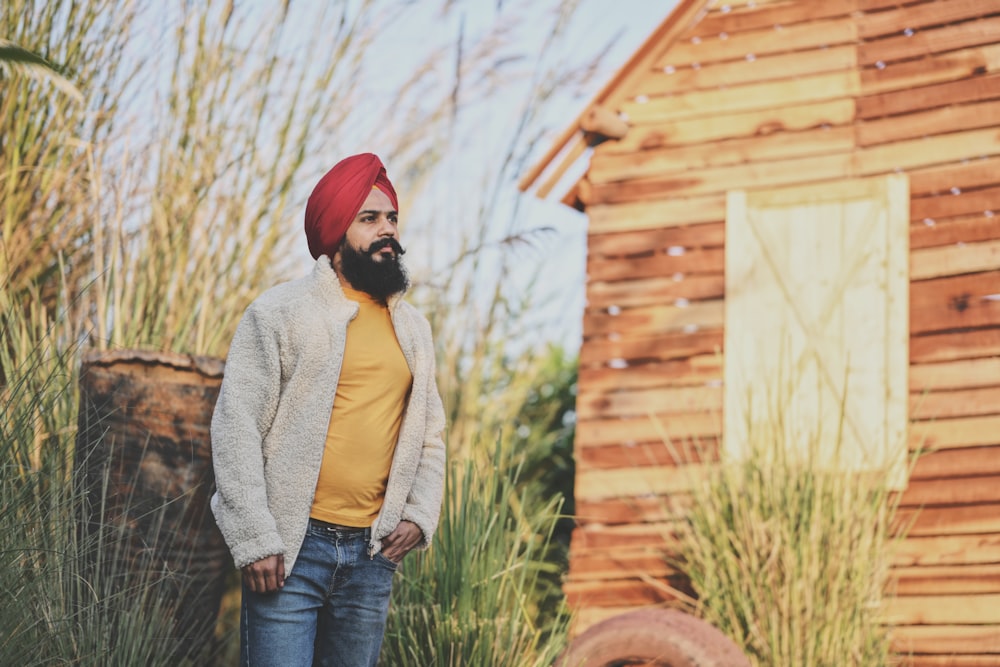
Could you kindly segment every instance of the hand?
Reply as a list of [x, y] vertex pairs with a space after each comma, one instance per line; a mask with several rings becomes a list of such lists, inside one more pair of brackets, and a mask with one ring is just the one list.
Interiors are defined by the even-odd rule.
[[255, 593], [268, 593], [276, 591], [283, 587], [285, 578], [284, 559], [282, 553], [263, 558], [242, 568], [243, 579], [248, 588]]
[[422, 532], [417, 525], [409, 521], [403, 520], [397, 526], [389, 535], [382, 539], [382, 553], [386, 558], [395, 563], [400, 563], [407, 553], [418, 545], [423, 538]]

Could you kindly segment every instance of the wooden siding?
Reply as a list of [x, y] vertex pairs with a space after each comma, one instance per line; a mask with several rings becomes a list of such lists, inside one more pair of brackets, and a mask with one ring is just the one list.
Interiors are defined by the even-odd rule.
[[[690, 500], [684, 490], [690, 472], [717, 460], [722, 419], [725, 193], [905, 172], [910, 182], [910, 452], [923, 452], [900, 499], [900, 522], [911, 526], [895, 555], [893, 578], [898, 596], [889, 611], [896, 645], [913, 666], [1000, 664], [1000, 0], [779, 0], [717, 3], [674, 41], [648, 53], [641, 76], [631, 74], [614, 96], [631, 127], [625, 138], [596, 146], [586, 175], [574, 188], [589, 217], [587, 304], [581, 353], [576, 447], [578, 528], [574, 534], [566, 593], [578, 613], [577, 630], [634, 606], [675, 603], [691, 593], [665, 560], [674, 539], [674, 526]], [[678, 460], [694, 467], [678, 471]]]

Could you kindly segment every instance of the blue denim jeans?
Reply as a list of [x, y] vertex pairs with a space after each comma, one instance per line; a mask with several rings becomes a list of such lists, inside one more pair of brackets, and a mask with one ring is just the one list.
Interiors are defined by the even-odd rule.
[[370, 559], [367, 552], [370, 529], [341, 530], [311, 521], [293, 569], [286, 577], [284, 588], [273, 593], [259, 594], [243, 588], [241, 623], [241, 666], [248, 667], [373, 667], [377, 662], [385, 628], [393, 577], [397, 565], [380, 554]]

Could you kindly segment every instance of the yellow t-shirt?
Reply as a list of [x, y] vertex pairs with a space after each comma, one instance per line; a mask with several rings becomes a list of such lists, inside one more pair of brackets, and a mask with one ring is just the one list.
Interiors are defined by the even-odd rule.
[[327, 435], [324, 453], [311, 513], [311, 517], [327, 522], [358, 527], [371, 526], [381, 507], [402, 419], [412, 383], [412, 376], [395, 335], [388, 308], [365, 293], [343, 286], [346, 298], [359, 303], [359, 313], [348, 325], [345, 352]]

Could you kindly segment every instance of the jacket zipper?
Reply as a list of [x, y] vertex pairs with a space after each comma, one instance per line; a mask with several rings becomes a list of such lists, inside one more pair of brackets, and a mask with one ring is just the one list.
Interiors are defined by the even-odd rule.
[[[376, 530], [382, 516], [381, 509], [372, 525], [371, 530], [371, 537], [368, 546], [368, 552], [369, 560], [374, 560], [375, 548], [374, 544], [375, 540]], [[395, 317], [396, 309], [399, 299], [396, 299], [390, 307], [390, 320], [398, 338], [398, 328]], [[393, 478], [393, 471], [395, 468], [395, 457], [394, 455], [386, 487], [387, 491], [391, 486]], [[406, 358], [406, 351], [402, 349], [402, 343], [400, 343], [401, 351]], [[415, 374], [415, 368], [410, 368], [411, 373]], [[410, 361], [407, 357], [407, 365], [410, 366]]]

